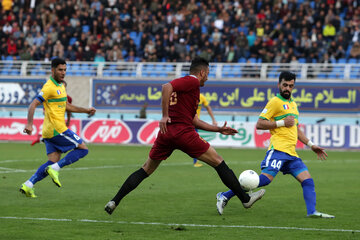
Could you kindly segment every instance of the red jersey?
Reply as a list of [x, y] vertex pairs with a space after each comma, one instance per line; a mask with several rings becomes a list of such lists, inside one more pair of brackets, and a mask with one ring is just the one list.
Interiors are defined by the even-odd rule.
[[195, 116], [199, 101], [200, 89], [200, 83], [198, 79], [194, 76], [189, 75], [181, 78], [175, 79], [170, 82], [173, 88], [173, 92], [170, 98], [169, 112], [169, 116], [172, 123], [183, 123], [192, 125], [193, 118]]

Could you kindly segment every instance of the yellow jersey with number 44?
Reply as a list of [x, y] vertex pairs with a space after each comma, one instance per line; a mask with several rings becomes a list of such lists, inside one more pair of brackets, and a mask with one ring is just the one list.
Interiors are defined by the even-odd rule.
[[279, 127], [274, 129], [270, 129], [271, 136], [270, 141], [269, 149], [273, 149], [287, 153], [290, 155], [298, 157], [296, 150], [296, 144], [298, 140], [298, 133], [297, 129], [298, 123], [298, 118], [299, 114], [297, 105], [292, 99], [288, 100], [284, 98], [278, 93], [277, 96], [273, 97], [267, 104], [261, 113], [259, 117], [266, 120], [272, 121], [276, 121], [281, 120], [289, 116], [295, 116], [295, 122], [294, 126], [290, 127]]
[[43, 103], [45, 113], [42, 132], [42, 138], [51, 138], [67, 130], [67, 127], [65, 123], [65, 115], [67, 98], [67, 94], [63, 83], [59, 83], [51, 77], [43, 86], [37, 98], [41, 102]]

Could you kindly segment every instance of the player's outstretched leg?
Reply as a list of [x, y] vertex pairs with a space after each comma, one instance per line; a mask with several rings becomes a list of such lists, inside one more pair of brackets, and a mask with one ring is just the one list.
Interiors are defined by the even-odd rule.
[[250, 195], [247, 194], [241, 187], [239, 182], [237, 178], [233, 172], [227, 165], [223, 160], [219, 165], [215, 167], [215, 169], [220, 177], [224, 184], [233, 191], [236, 196], [240, 199], [243, 204], [244, 208], [250, 208], [257, 200], [261, 199], [264, 194], [265, 194], [265, 190], [261, 190], [257, 192], [255, 192]]
[[[218, 213], [221, 215], [223, 214], [224, 209], [228, 202], [228, 198], [225, 196], [223, 192], [218, 192], [220, 193], [217, 193], [216, 197], [217, 201], [216, 205]], [[231, 190], [230, 191], [233, 193]]]
[[117, 193], [112, 200], [111, 200], [105, 205], [105, 209], [104, 209], [107, 213], [111, 215], [122, 199], [123, 198], [129, 193], [137, 187], [143, 180], [149, 176], [142, 167], [140, 169], [131, 174], [125, 181]]
[[68, 165], [72, 164], [76, 162], [81, 158], [85, 157], [88, 153], [88, 149], [84, 149], [76, 148], [70, 152], [62, 159], [58, 162], [53, 164], [52, 165], [47, 167], [46, 170], [49, 175], [52, 179], [56, 186], [60, 187], [62, 186], [59, 180], [59, 170], [64, 167]]
[[308, 217], [317, 218], [335, 218], [335, 216], [324, 213], [323, 213], [316, 211], [316, 196], [314, 182], [312, 178], [310, 178], [305, 180], [301, 183], [303, 190], [303, 195], [305, 202], [307, 210], [307, 215]]
[[[230, 199], [235, 196], [234, 192], [231, 190], [226, 191], [228, 192], [219, 192], [216, 196], [217, 201], [216, 205], [218, 213], [219, 213], [221, 216], [223, 212], [225, 207]], [[259, 177], [259, 183], [258, 187], [260, 187], [268, 185], [271, 181], [268, 177], [262, 174]], [[265, 192], [259, 192], [259, 194], [262, 193], [262, 194], [258, 200], [262, 197]], [[253, 203], [255, 203], [254, 201]]]
[[50, 161], [47, 161], [47, 162], [40, 166], [31, 178], [21, 185], [20, 192], [24, 194], [28, 197], [35, 198], [36, 196], [34, 192], [34, 184], [40, 181], [48, 175], [45, 169], [50, 165], [54, 163]]

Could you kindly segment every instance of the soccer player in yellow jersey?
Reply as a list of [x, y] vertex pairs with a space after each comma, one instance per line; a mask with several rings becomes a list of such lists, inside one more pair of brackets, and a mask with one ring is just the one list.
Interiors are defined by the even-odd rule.
[[[48, 161], [39, 167], [35, 174], [20, 187], [20, 192], [31, 198], [36, 197], [34, 190], [34, 184], [49, 175], [57, 186], [62, 187], [58, 177], [60, 169], [79, 160], [88, 154], [88, 148], [80, 137], [74, 132], [67, 128], [65, 121], [65, 111], [82, 113], [86, 113], [92, 116], [96, 112], [95, 108], [86, 108], [78, 107], [67, 102], [67, 96], [65, 88], [64, 81], [66, 70], [66, 62], [62, 59], [56, 58], [51, 61], [51, 77], [43, 86], [40, 92], [30, 105], [28, 110], [27, 123], [23, 132], [31, 135], [33, 128], [33, 118], [36, 107], [43, 103], [45, 113], [42, 132], [42, 136], [46, 147]], [[61, 154], [71, 150], [64, 158], [61, 159]]]
[[[213, 114], [212, 109], [209, 104], [209, 103], [204, 95], [200, 93], [199, 102], [197, 110], [197, 114], [200, 119], [200, 116], [201, 110], [203, 106], [205, 107], [212, 120], [212, 125], [217, 126], [217, 123]], [[196, 158], [194, 158], [193, 161], [194, 167], [199, 167], [203, 166], [203, 164], [198, 162]]]
[[[256, 125], [256, 129], [266, 130], [270, 130], [271, 135], [269, 148], [264, 159], [261, 164], [261, 173], [258, 187], [269, 185], [280, 170], [284, 174], [290, 174], [299, 181], [303, 190], [303, 195], [307, 210], [307, 217], [330, 218], [334, 218], [334, 216], [316, 211], [316, 196], [314, 182], [309, 172], [307, 167], [299, 157], [296, 152], [295, 148], [298, 140], [307, 145], [317, 154], [318, 159], [325, 160], [327, 155], [323, 148], [316, 145], [309, 140], [298, 126], [298, 118], [299, 114], [297, 106], [291, 96], [293, 90], [295, 85], [296, 75], [290, 72], [285, 71], [280, 74], [278, 83], [279, 93], [269, 101], [261, 113]], [[217, 194], [217, 209], [220, 215], [223, 213], [223, 210], [227, 203], [234, 195], [231, 190], [227, 192], [221, 192]]]

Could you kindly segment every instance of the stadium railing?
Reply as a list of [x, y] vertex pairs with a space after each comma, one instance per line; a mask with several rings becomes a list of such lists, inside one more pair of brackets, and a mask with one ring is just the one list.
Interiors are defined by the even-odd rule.
[[[353, 63], [334, 63], [330, 64], [312, 63], [284, 63], [280, 64], [274, 63], [211, 63], [210, 68], [209, 79], [226, 80], [241, 80], [252, 79], [271, 80], [277, 77], [280, 71], [288, 70], [296, 73], [299, 79], [320, 79], [351, 80], [360, 79], [360, 63], [355, 62]], [[67, 76], [81, 76], [98, 77], [115, 78], [146, 79], [173, 78], [182, 76], [188, 74], [190, 63], [183, 62], [179, 63], [146, 62], [76, 62], [69, 61], [67, 64]], [[50, 62], [36, 61], [0, 61], [0, 70], [1, 76], [42, 76], [51, 74]]]

